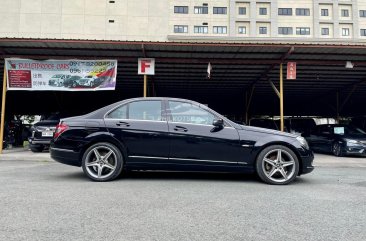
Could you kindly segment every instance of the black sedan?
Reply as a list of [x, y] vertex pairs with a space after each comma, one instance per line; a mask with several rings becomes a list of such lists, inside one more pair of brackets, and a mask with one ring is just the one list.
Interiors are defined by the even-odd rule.
[[350, 125], [328, 124], [323, 125], [319, 125], [312, 129], [310, 133], [305, 133], [304, 136], [307, 140], [311, 148], [315, 151], [332, 153], [336, 156], [353, 155], [366, 155], [366, 133], [360, 129]]
[[56, 129], [51, 146], [51, 157], [61, 163], [82, 167], [85, 174], [94, 181], [107, 181], [115, 179], [124, 170], [159, 170], [182, 171], [237, 172], [245, 173], [256, 172], [263, 181], [270, 184], [287, 184], [291, 182], [299, 175], [308, 173], [312, 171], [313, 154], [303, 137], [287, 133], [261, 128], [239, 125], [227, 119], [204, 105], [189, 100], [170, 98], [136, 98], [118, 102], [85, 115], [61, 120]]

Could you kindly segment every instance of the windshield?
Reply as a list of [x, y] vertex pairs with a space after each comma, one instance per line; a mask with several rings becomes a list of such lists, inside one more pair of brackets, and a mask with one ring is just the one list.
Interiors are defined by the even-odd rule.
[[355, 135], [366, 134], [365, 132], [358, 128], [351, 126], [334, 126], [333, 128], [334, 134], [345, 135], [343, 134], [350, 135]]

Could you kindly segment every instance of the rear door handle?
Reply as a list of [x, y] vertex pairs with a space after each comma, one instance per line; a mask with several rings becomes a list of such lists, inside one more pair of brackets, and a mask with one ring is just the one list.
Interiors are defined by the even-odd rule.
[[115, 124], [118, 126], [124, 126], [128, 127], [131, 125], [127, 122], [120, 121]]
[[175, 126], [174, 130], [177, 131], [183, 132], [187, 132], [189, 130], [187, 128], [180, 126]]

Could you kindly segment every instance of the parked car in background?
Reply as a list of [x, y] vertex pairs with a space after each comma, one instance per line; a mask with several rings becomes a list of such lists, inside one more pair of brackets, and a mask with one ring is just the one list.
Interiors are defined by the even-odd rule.
[[54, 75], [50, 78], [49, 83], [50, 86], [55, 86], [60, 87], [64, 86], [64, 81], [72, 76], [70, 75], [56, 74], [58, 75]]
[[360, 129], [354, 127], [350, 125], [332, 124], [326, 124], [324, 125], [319, 125], [315, 127], [308, 133], [303, 134], [312, 150], [322, 152], [332, 153], [336, 156], [353, 155], [359, 155], [366, 156], [366, 133]]
[[45, 118], [44, 116], [43, 116], [40, 121], [36, 123], [31, 127], [30, 132], [31, 130], [31, 135], [28, 139], [29, 143], [29, 146], [32, 152], [42, 152], [44, 149], [49, 148], [51, 140], [52, 140], [55, 129], [60, 120], [60, 115], [58, 114], [53, 114]]
[[77, 87], [78, 83], [78, 80], [82, 78], [79, 76], [71, 76], [71, 77], [64, 80], [63, 85], [66, 87]]
[[260, 127], [269, 129], [278, 130], [279, 130], [279, 128], [276, 123], [275, 120], [266, 118], [254, 118], [249, 120], [249, 125], [252, 126]]
[[360, 117], [355, 117], [351, 118], [350, 125], [351, 125], [360, 129], [361, 129], [366, 132], [366, 116], [358, 116]]
[[123, 169], [134, 170], [201, 171], [220, 172], [256, 172], [263, 181], [270, 184], [289, 184], [298, 176], [312, 171], [313, 154], [304, 138], [298, 135], [261, 128], [241, 125], [235, 123], [202, 104], [189, 100], [170, 98], [151, 98], [129, 99], [115, 103], [85, 115], [64, 119], [57, 126], [50, 149], [51, 157], [61, 163], [82, 167], [86, 176], [95, 181], [109, 181], [117, 178]]

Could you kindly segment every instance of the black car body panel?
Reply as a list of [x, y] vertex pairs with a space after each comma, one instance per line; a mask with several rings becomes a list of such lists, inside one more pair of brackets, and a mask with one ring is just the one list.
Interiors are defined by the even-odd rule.
[[[273, 144], [281, 144], [290, 148], [297, 156], [301, 165], [299, 174], [307, 173], [313, 170], [312, 164], [313, 156], [312, 151], [302, 146], [297, 139], [297, 135], [267, 129], [244, 126], [234, 123], [205, 106], [193, 101], [173, 98], [150, 98], [142, 98], [130, 99], [115, 103], [85, 115], [61, 120], [61, 123], [65, 123], [68, 127], [61, 135], [53, 139], [51, 146], [51, 157], [59, 162], [80, 167], [84, 151], [93, 144], [99, 142], [105, 142], [112, 143], [120, 149], [123, 155], [125, 168], [141, 170], [186, 170], [201, 171], [205, 170], [212, 171], [249, 172], [255, 172], [254, 164], [258, 153], [267, 146]], [[224, 122], [223, 127], [217, 127], [210, 124], [197, 124], [178, 122], [173, 121], [172, 116], [168, 108], [168, 101], [175, 101], [194, 105], [198, 108], [207, 111], [216, 118], [221, 118]], [[142, 101], [156, 101], [161, 102], [161, 120], [141, 120], [125, 118], [112, 118], [110, 114], [128, 104]]]

